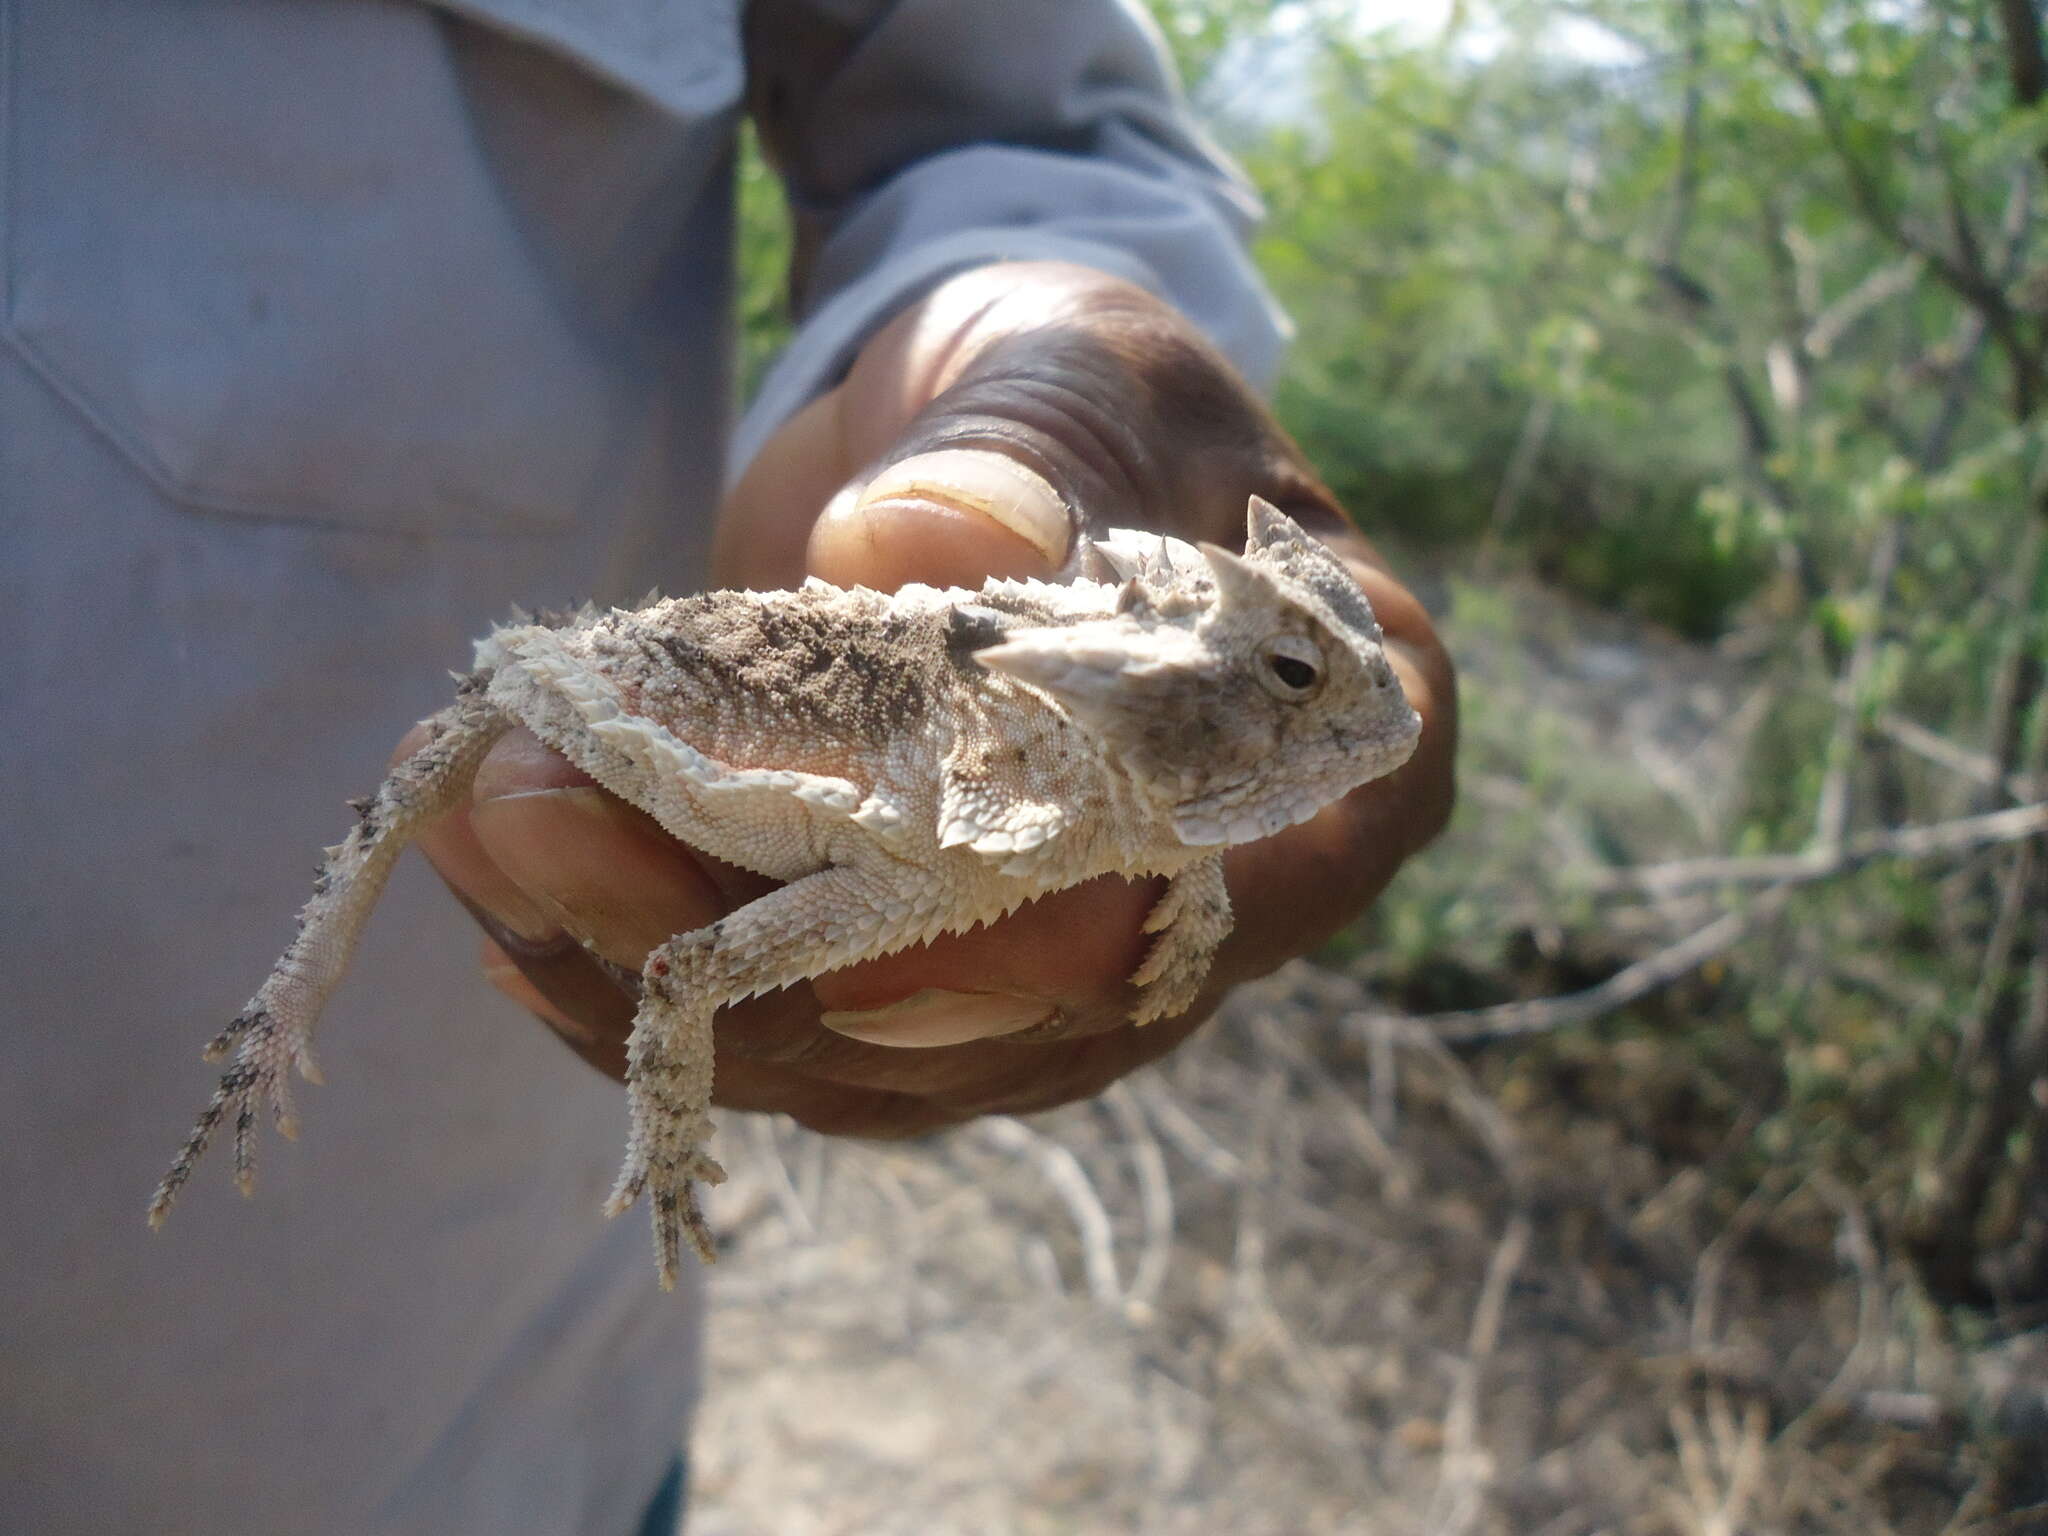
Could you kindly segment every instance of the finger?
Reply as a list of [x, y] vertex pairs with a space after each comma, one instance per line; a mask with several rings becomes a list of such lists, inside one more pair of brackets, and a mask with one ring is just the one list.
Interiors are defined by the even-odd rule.
[[743, 1027], [721, 1025], [721, 1047], [735, 1056], [838, 1082], [935, 1091], [956, 1089], [987, 1070], [963, 1065], [986, 1060], [955, 1049], [971, 1043], [998, 1040], [1039, 1044], [1128, 1028], [1133, 997], [1128, 982], [1150, 942], [1140, 926], [1156, 900], [1160, 882], [1106, 877], [1029, 902], [1001, 921], [818, 976], [808, 990], [823, 1012], [791, 1008], [749, 1018]]
[[643, 812], [594, 787], [586, 776], [526, 731], [513, 731], [494, 748], [480, 767], [465, 822], [475, 852], [487, 862], [490, 878], [478, 882], [479, 868], [465, 862], [460, 829], [433, 851], [438, 868], [445, 853], [455, 857], [444, 871], [461, 894], [503, 921], [496, 892], [507, 886], [548, 924], [545, 932], [567, 932], [610, 962], [637, 974], [649, 953], [672, 937], [721, 917], [731, 904], [704, 865]]
[[522, 729], [502, 737], [479, 767], [469, 805], [437, 822], [418, 839], [424, 853], [486, 934], [485, 973], [495, 986], [536, 1015], [590, 1064], [616, 1078], [625, 1073], [624, 1047], [637, 1006], [637, 974], [650, 948], [725, 911], [727, 905], [714, 880], [653, 822], [593, 787], [588, 776]]
[[[817, 1007], [802, 988], [727, 1009], [720, 1014], [721, 1059], [750, 1061], [812, 1084], [808, 1112], [818, 1123], [880, 1117], [901, 1134], [934, 1123], [930, 1112], [907, 1113], [900, 1099], [954, 1093], [1004, 1097], [1044, 1091], [1045, 1061], [936, 1051], [911, 1064], [902, 1046], [945, 1046], [1025, 1031], [1041, 1038], [1121, 1028], [1128, 1018], [1125, 981], [1143, 951], [1138, 926], [1156, 898], [1156, 884], [1108, 878], [1030, 905], [1009, 922], [820, 979], [827, 1006], [841, 1011], [844, 1034], [820, 1028]], [[585, 775], [524, 732], [514, 732], [479, 772], [474, 806], [435, 829], [433, 856], [487, 934], [485, 974], [501, 991], [538, 1016], [595, 1068], [619, 1077], [638, 997], [631, 983], [647, 953], [676, 933], [699, 927], [765, 888], [767, 882], [686, 852], [648, 819], [590, 786]], [[832, 1091], [852, 1087], [880, 1092], [831, 1108]], [[743, 1072], [720, 1102], [745, 1102], [748, 1076]], [[586, 952], [586, 939], [608, 965]]]
[[477, 802], [469, 818], [480, 846], [535, 907], [604, 959], [637, 975], [650, 953], [676, 935], [703, 926], [725, 913], [726, 903], [697, 860], [644, 813], [593, 787], [574, 787], [501, 796]]
[[[1002, 921], [969, 932], [943, 935], [923, 945], [821, 976], [814, 984], [826, 1027], [856, 1039], [893, 1046], [941, 1046], [967, 1039], [1034, 1032], [1040, 1040], [1122, 1026], [1130, 1008], [1127, 979], [1140, 964], [1148, 941], [1140, 927], [1157, 899], [1161, 883], [1105, 877], [1026, 903]], [[967, 1016], [993, 1025], [968, 1031], [949, 1027], [978, 1002], [986, 1008]]]
[[[536, 906], [500, 868], [480, 844], [469, 820], [469, 805], [465, 803], [420, 831], [414, 842], [440, 876], [475, 915], [521, 939], [541, 944], [560, 935], [561, 929], [553, 917]], [[400, 742], [393, 762], [405, 760], [427, 742], [426, 726], [422, 723]]]
[[488, 932], [480, 947], [480, 965], [485, 978], [504, 996], [540, 1019], [587, 1063], [609, 1076], [622, 1081], [626, 1070], [626, 1046], [636, 1006], [635, 996], [565, 934], [545, 947], [489, 935], [489, 922], [476, 913]]

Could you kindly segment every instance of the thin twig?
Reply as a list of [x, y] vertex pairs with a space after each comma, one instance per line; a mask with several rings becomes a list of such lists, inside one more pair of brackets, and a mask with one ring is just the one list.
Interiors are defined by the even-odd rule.
[[1117, 1121], [1130, 1152], [1139, 1193], [1145, 1243], [1125, 1293], [1125, 1309], [1134, 1322], [1150, 1322], [1170, 1269], [1175, 1235], [1175, 1214], [1171, 1183], [1163, 1153], [1134, 1094], [1126, 1083], [1113, 1084], [1103, 1096], [1106, 1106]]
[[[1377, 1174], [1383, 1194], [1394, 1204], [1404, 1203], [1419, 1180], [1413, 1163], [1395, 1150], [1381, 1133], [1376, 1122], [1335, 1083], [1314, 1053], [1271, 1018], [1260, 1014], [1252, 1019], [1252, 1029], [1261, 1046], [1304, 1080], [1312, 1093], [1333, 1112], [1361, 1157]], [[1384, 1030], [1375, 1032], [1375, 1039], [1385, 1039]]]
[[[1896, 511], [1885, 522], [1873, 544], [1865, 583], [1863, 623], [1837, 683], [1835, 724], [1827, 750], [1825, 771], [1817, 803], [1813, 849], [1825, 853], [1838, 848], [1847, 832], [1851, 811], [1852, 774], [1860, 755], [1864, 703], [1904, 547], [1905, 517]], [[1989, 331], [1986, 311], [1973, 307], [1965, 312], [1951, 349], [1955, 359], [1938, 408], [1915, 457], [1923, 476], [1946, 466], [1954, 436], [1971, 393], [1979, 359]], [[2000, 228], [2006, 245], [2000, 257], [2000, 281], [2008, 282], [2017, 274], [2024, 250], [2029, 206], [2027, 177], [2016, 176]], [[1960, 237], [1969, 251], [1967, 225], [1959, 205], [1952, 212]], [[1945, 163], [1952, 199], [1956, 196], [1952, 168]]]
[[1885, 712], [1872, 721], [1873, 730], [1907, 751], [1980, 787], [2001, 786], [2014, 802], [2048, 798], [2048, 784], [2016, 772], [2001, 776], [1993, 757], [1961, 745], [1903, 716]]
[[[1499, 1106], [1477, 1086], [1465, 1065], [1449, 1052], [1445, 1039], [1421, 1019], [1383, 1018], [1382, 1025], [1402, 1043], [1436, 1067], [1447, 1094], [1447, 1105], [1486, 1148], [1505, 1184], [1519, 1199], [1525, 1190], [1530, 1174], [1518, 1140]], [[1351, 1030], [1363, 1032], [1373, 1027], [1371, 1015], [1351, 1014], [1344, 1021]]]
[[2032, 879], [2035, 857], [2033, 847], [2022, 843], [2001, 878], [1996, 913], [1981, 962], [1977, 988], [1957, 1025], [1958, 1047], [1954, 1071], [1961, 1077], [1976, 1071], [1983, 1057], [1985, 1026], [2001, 988], [2006, 984], [2024, 910], [2024, 899]]
[[1457, 1365], [1444, 1424], [1445, 1442], [1428, 1517], [1428, 1529], [1443, 1536], [1462, 1536], [1473, 1528], [1481, 1511], [1480, 1497], [1489, 1471], [1489, 1459], [1478, 1447], [1478, 1402], [1485, 1367], [1497, 1348], [1509, 1288], [1526, 1255], [1533, 1230], [1527, 1211], [1514, 1210], [1490, 1259], [1473, 1312], [1464, 1358]]
[[1910, 255], [1874, 270], [1820, 313], [1802, 338], [1803, 351], [1816, 360], [1827, 358], [1855, 327], [1889, 300], [1909, 292], [1924, 271], [1925, 261], [1917, 255]]
[[1390, 1143], [1399, 1135], [1399, 1106], [1400, 1064], [1391, 1033], [1384, 1025], [1376, 1025], [1368, 1031], [1368, 1102], [1371, 1122], [1383, 1141]]
[[[1954, 359], [1942, 399], [1916, 459], [1924, 473], [1946, 466], [1955, 431], [1959, 426], [1973, 390], [1978, 361], [1990, 331], [1990, 319], [1982, 308], [1972, 308], [1967, 312], [1949, 349]], [[2019, 277], [2024, 269], [2031, 209], [2030, 176], [2022, 169], [2013, 177], [2000, 227], [2004, 248], [1998, 259], [1997, 282], [2008, 285]], [[1959, 206], [1954, 213], [1960, 229], [1962, 216]]]
[[764, 1115], [746, 1116], [746, 1129], [752, 1145], [752, 1154], [766, 1174], [770, 1192], [792, 1232], [803, 1242], [817, 1241], [818, 1229], [799, 1193], [782, 1154], [777, 1128], [772, 1117]]
[[1738, 943], [1760, 921], [1775, 914], [1783, 903], [1782, 893], [1772, 891], [1746, 909], [1729, 912], [1677, 942], [1625, 968], [1595, 986], [1574, 993], [1480, 1009], [1423, 1016], [1413, 1021], [1447, 1043], [1467, 1044], [1545, 1032], [1590, 1022], [1682, 977]]
[[1256, 1321], [1273, 1313], [1264, 1275], [1267, 1244], [1265, 1188], [1272, 1176], [1274, 1126], [1286, 1097], [1286, 1073], [1274, 1069], [1265, 1075], [1251, 1109], [1251, 1132], [1246, 1157], [1247, 1177], [1239, 1193], [1233, 1263], [1231, 1327], [1241, 1337], [1253, 1331]]
[[1859, 757], [1862, 705], [1883, 630], [1883, 619], [1903, 549], [1904, 517], [1895, 511], [1883, 524], [1872, 547], [1864, 588], [1862, 624], [1836, 684], [1836, 715], [1825, 755], [1825, 768], [1816, 804], [1812, 851], [1822, 857], [1835, 856], [1841, 848], [1848, 828], [1852, 771]]
[[[1997, 0], [1996, 8], [2005, 34], [2008, 72], [2015, 98], [2022, 107], [2033, 107], [2048, 91], [2048, 57], [2044, 57], [2040, 20], [2034, 0]], [[2039, 150], [2042, 165], [2048, 168], [2048, 145]]]
[[2029, 417], [2040, 394], [2041, 365], [2027, 337], [2023, 334], [2003, 288], [1970, 257], [1970, 251], [1952, 254], [1906, 223], [1877, 173], [1853, 144], [1837, 98], [1820, 69], [1795, 37], [1781, 3], [1768, 6], [1773, 51], [1811, 104], [1823, 137], [1846, 182], [1853, 202], [1869, 226], [1903, 253], [1921, 256], [1933, 274], [1961, 300], [1982, 313], [1993, 334], [1998, 337], [2012, 371], [2015, 417]]
[[1720, 1303], [1727, 1270], [1737, 1250], [1748, 1240], [1769, 1209], [1779, 1205], [1794, 1177], [1785, 1170], [1771, 1170], [1745, 1197], [1725, 1225], [1702, 1250], [1695, 1267], [1694, 1292], [1688, 1343], [1694, 1356], [1707, 1359], [1716, 1351], [1720, 1329]]
[[1475, 561], [1482, 570], [1489, 569], [1535, 475], [1559, 407], [1554, 396], [1547, 391], [1532, 400], [1496, 493]]
[[1234, 1183], [1245, 1174], [1243, 1160], [1206, 1130], [1173, 1095], [1157, 1073], [1146, 1073], [1135, 1080], [1133, 1091], [1152, 1122], [1175, 1149], [1210, 1176]]
[[[2043, 560], [2043, 544], [2048, 535], [2048, 517], [2030, 517], [2014, 554], [2010, 591], [2005, 600], [2007, 618], [1993, 670], [1988, 705], [1986, 734], [1993, 772], [1979, 801], [1979, 809], [1993, 809], [2003, 795], [2011, 793], [2010, 779], [2020, 768], [2025, 749], [2024, 734], [2030, 713], [2038, 712], [2042, 665], [2038, 650], [2027, 641], [2032, 615], [2040, 610], [2048, 562]], [[2048, 506], [2048, 454], [2043, 454], [2034, 468], [2031, 493], [2038, 506]], [[2022, 783], [2038, 780], [2039, 774], [2021, 774]]]
[[1965, 852], [2048, 832], [2048, 802], [2037, 802], [2000, 811], [1910, 826], [1876, 830], [1849, 837], [1836, 852], [1704, 858], [1602, 872], [1590, 882], [1594, 892], [1637, 891], [1659, 899], [1714, 886], [1797, 885], [1838, 876], [1883, 858], [1918, 859]]
[[1100, 1197], [1076, 1155], [1063, 1145], [1039, 1134], [1011, 1117], [989, 1117], [976, 1123], [977, 1134], [1004, 1152], [1029, 1157], [1069, 1209], [1081, 1243], [1084, 1273], [1093, 1300], [1109, 1306], [1121, 1300], [1123, 1293], [1116, 1265], [1112, 1224]]

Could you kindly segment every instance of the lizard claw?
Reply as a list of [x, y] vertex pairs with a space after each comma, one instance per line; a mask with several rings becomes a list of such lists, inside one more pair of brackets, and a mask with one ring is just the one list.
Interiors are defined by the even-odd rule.
[[254, 1134], [259, 1103], [268, 1103], [275, 1128], [288, 1139], [297, 1139], [298, 1125], [284, 1065], [294, 1054], [287, 1041], [279, 1040], [275, 1022], [261, 1013], [229, 1029], [241, 1042], [235, 1063], [222, 1076], [216, 1090], [153, 1195], [147, 1211], [151, 1228], [161, 1227], [171, 1207], [218, 1128], [233, 1114], [235, 1185], [245, 1197], [252, 1195], [255, 1183]]
[[645, 1157], [629, 1157], [603, 1209], [606, 1217], [616, 1217], [630, 1207], [644, 1191], [651, 1191], [654, 1242], [661, 1289], [673, 1291], [678, 1277], [682, 1235], [688, 1234], [692, 1249], [705, 1264], [717, 1262], [715, 1241], [704, 1217], [695, 1184], [717, 1185], [728, 1177], [721, 1165], [707, 1154], [693, 1149], [677, 1161], [652, 1168]]

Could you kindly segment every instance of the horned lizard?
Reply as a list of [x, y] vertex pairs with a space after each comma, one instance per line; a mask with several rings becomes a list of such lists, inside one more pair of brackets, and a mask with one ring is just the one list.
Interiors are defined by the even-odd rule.
[[1232, 921], [1222, 852], [1293, 825], [1408, 758], [1421, 726], [1387, 661], [1371, 606], [1349, 570], [1283, 513], [1253, 497], [1245, 554], [1124, 531], [1083, 543], [1070, 584], [991, 579], [977, 591], [911, 585], [891, 594], [812, 581], [790, 593], [720, 591], [565, 619], [500, 625], [483, 641], [452, 705], [430, 719], [431, 739], [357, 806], [359, 822], [327, 856], [293, 943], [206, 1056], [237, 1055], [150, 1202], [158, 1225], [218, 1126], [233, 1117], [237, 1184], [250, 1193], [256, 1106], [265, 1100], [281, 1133], [297, 1133], [287, 1069], [318, 1083], [311, 1031], [405, 842], [461, 800], [492, 741], [520, 723], [686, 844], [786, 883], [708, 926], [677, 936], [648, 955], [628, 1053], [629, 1141], [607, 1214], [650, 1192], [660, 1283], [673, 1286], [683, 1232], [707, 1262], [714, 1254], [692, 1185], [725, 1177], [709, 1153], [713, 1015], [722, 1005], [998, 918], [1030, 899], [1112, 871], [1169, 877], [1144, 929], [1156, 936], [1133, 977], [1138, 1025], [1189, 1008]]

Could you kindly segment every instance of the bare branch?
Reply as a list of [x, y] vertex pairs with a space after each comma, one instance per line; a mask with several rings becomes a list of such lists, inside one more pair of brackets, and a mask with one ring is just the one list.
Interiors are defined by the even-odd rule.
[[[1916, 458], [1924, 472], [1945, 466], [1952, 440], [1970, 396], [1978, 360], [1990, 330], [1990, 317], [1980, 307], [1968, 310], [1950, 349], [1955, 359], [1938, 409]], [[2000, 226], [2004, 249], [1999, 255], [1997, 281], [2002, 287], [2017, 279], [2023, 270], [2031, 208], [2029, 177], [2023, 169], [2014, 175]], [[1968, 228], [1958, 202], [1953, 213], [1959, 231]]]
[[1814, 358], [1823, 359], [1830, 355], [1854, 328], [1885, 303], [1910, 291], [1925, 269], [1924, 258], [1914, 253], [1878, 268], [1820, 312], [1803, 337], [1803, 348]]
[[[1469, 1070], [1448, 1049], [1446, 1040], [1423, 1019], [1387, 1017], [1380, 1021], [1390, 1034], [1438, 1069], [1450, 1108], [1486, 1149], [1508, 1188], [1518, 1200], [1524, 1197], [1532, 1175], [1511, 1124], [1490, 1097], [1478, 1087]], [[1372, 1028], [1375, 1021], [1365, 1014], [1352, 1014], [1344, 1021], [1351, 1030], [1363, 1032]]]
[[1151, 1120], [1180, 1153], [1210, 1176], [1228, 1182], [1235, 1182], [1244, 1176], [1244, 1163], [1240, 1157], [1209, 1133], [1169, 1091], [1157, 1073], [1140, 1075], [1135, 1081], [1133, 1090]]
[[[1996, 8], [2005, 36], [2008, 71], [2015, 98], [2024, 107], [2035, 106], [2048, 91], [2048, 58], [2044, 58], [2040, 21], [2034, 0], [1997, 0]], [[2039, 151], [2043, 166], [2048, 168], [2048, 144]]]
[[[1995, 805], [2003, 793], [2011, 793], [2007, 782], [2020, 766], [2028, 720], [2040, 707], [2044, 669], [2038, 648], [2027, 642], [2030, 615], [2039, 611], [2048, 577], [2048, 560], [2044, 560], [2044, 542], [2048, 542], [2048, 516], [2037, 515], [2029, 518], [2013, 558], [2010, 592], [2006, 599], [2007, 619], [1991, 681], [1987, 734], [1994, 773], [1983, 800]], [[2036, 467], [2032, 492], [2038, 513], [2048, 511], [2048, 456]], [[2038, 780], [2039, 773], [2020, 774], [2023, 781]]]
[[1532, 401], [1496, 493], [1476, 560], [1483, 570], [1490, 563], [1494, 552], [1512, 522], [1540, 461], [1557, 411], [1557, 400], [1547, 392], [1535, 397]]
[[1074, 1152], [1010, 1117], [991, 1117], [976, 1123], [976, 1133], [1004, 1152], [1030, 1157], [1067, 1207], [1075, 1223], [1082, 1249], [1084, 1271], [1092, 1298], [1099, 1303], [1114, 1305], [1124, 1294], [1116, 1266], [1112, 1224], [1102, 1200]]
[[1681, 30], [1684, 41], [1684, 79], [1670, 210], [1660, 249], [1660, 267], [1675, 268], [1680, 265], [1698, 189], [1699, 122], [1704, 64], [1703, 0], [1681, 0]]
[[1746, 477], [1762, 497], [1780, 512], [1792, 510], [1792, 497], [1786, 483], [1769, 468], [1776, 449], [1776, 433], [1736, 355], [1734, 340], [1721, 320], [1719, 302], [1712, 290], [1684, 265], [1684, 248], [1698, 189], [1699, 120], [1704, 53], [1703, 0], [1684, 0], [1680, 21], [1685, 42], [1684, 80], [1670, 210], [1651, 270], [1686, 322], [1709, 337], [1726, 358], [1722, 366], [1723, 383], [1738, 422]]
[[1906, 750], [1979, 786], [2001, 786], [2014, 802], [2048, 797], [2048, 784], [2019, 773], [2001, 775], [1993, 757], [1964, 747], [1906, 717], [1886, 712], [1875, 719], [1872, 729]]
[[1479, 1393], [1486, 1365], [1497, 1347], [1509, 1286], [1525, 1258], [1533, 1231], [1527, 1211], [1515, 1210], [1490, 1260], [1473, 1313], [1464, 1357], [1458, 1364], [1445, 1420], [1445, 1442], [1440, 1461], [1439, 1480], [1429, 1507], [1427, 1529], [1435, 1536], [1463, 1536], [1477, 1525], [1481, 1512], [1481, 1498], [1493, 1461], [1478, 1448]]
[[1896, 513], [1887, 518], [1872, 548], [1864, 593], [1865, 619], [1842, 669], [1836, 688], [1836, 715], [1826, 754], [1826, 764], [1817, 800], [1812, 844], [1814, 851], [1830, 855], [1840, 848], [1846, 834], [1850, 812], [1851, 775], [1860, 752], [1862, 701], [1876, 657], [1884, 619], [1903, 546], [1903, 517]]
[[1840, 875], [1882, 858], [1917, 859], [1965, 852], [2048, 832], [2048, 802], [2037, 802], [2000, 811], [1913, 826], [1875, 830], [1846, 839], [1839, 851], [1687, 860], [1606, 872], [1593, 881], [1595, 891], [1639, 891], [1660, 899], [1689, 891], [1718, 886], [1803, 884]]
[[1265, 1270], [1268, 1240], [1265, 1216], [1267, 1197], [1265, 1191], [1273, 1176], [1273, 1131], [1286, 1096], [1286, 1073], [1276, 1068], [1265, 1074], [1250, 1112], [1250, 1133], [1246, 1162], [1248, 1177], [1238, 1193], [1236, 1239], [1233, 1252], [1231, 1319], [1233, 1331], [1243, 1333], [1253, 1329], [1259, 1320], [1273, 1317]]
[[[1404, 1203], [1421, 1180], [1412, 1162], [1391, 1146], [1375, 1121], [1334, 1080], [1312, 1051], [1269, 1018], [1257, 1017], [1252, 1027], [1262, 1047], [1283, 1061], [1292, 1072], [1302, 1077], [1321, 1102], [1329, 1108], [1362, 1158], [1378, 1176], [1385, 1197], [1393, 1204]], [[1375, 1032], [1374, 1041], [1385, 1040], [1385, 1031]]]
[[1986, 1048], [1985, 1027], [1993, 1012], [2013, 957], [2033, 871], [2032, 848], [2022, 843], [2001, 884], [1998, 906], [1981, 962], [1978, 986], [1957, 1026], [1958, 1046], [1956, 1069], [1960, 1075], [1974, 1071], [1982, 1060]]
[[1126, 1292], [1125, 1309], [1132, 1321], [1142, 1324], [1151, 1320], [1170, 1268], [1175, 1232], [1175, 1215], [1171, 1181], [1161, 1149], [1138, 1102], [1126, 1083], [1114, 1083], [1104, 1095], [1104, 1102], [1117, 1121], [1129, 1147], [1138, 1186], [1146, 1240]]
[[815, 1242], [818, 1237], [818, 1228], [783, 1158], [775, 1118], [767, 1115], [754, 1115], [746, 1118], [746, 1127], [754, 1155], [767, 1175], [770, 1192], [791, 1232], [802, 1242]]
[[[1803, 854], [1684, 861], [1617, 872], [1601, 882], [1601, 889], [1636, 889], [1663, 898], [1706, 887], [1755, 884], [1771, 887], [1746, 909], [1726, 913], [1687, 936], [1580, 992], [1482, 1009], [1428, 1015], [1407, 1021], [1445, 1043], [1471, 1044], [1572, 1027], [1602, 1017], [1687, 974], [1732, 947], [1760, 923], [1776, 915], [1795, 887], [1847, 872], [1884, 857], [1920, 858], [1966, 850], [2048, 833], [2048, 801], [1979, 816], [1867, 834]], [[1366, 1014], [1361, 1022], [1378, 1022], [1382, 1016]]]
[[1447, 1043], [1470, 1044], [1550, 1031], [1582, 1024], [1606, 1015], [1687, 974], [1737, 944], [1760, 921], [1772, 915], [1782, 906], [1782, 894], [1774, 891], [1748, 909], [1727, 913], [1677, 942], [1625, 968], [1595, 986], [1574, 993], [1482, 1009], [1429, 1015], [1413, 1021]]
[[2032, 106], [2048, 93], [2048, 63], [2044, 57], [2039, 17], [2031, 0], [1998, 0], [1997, 11], [2006, 36], [2009, 69], [2015, 96], [2022, 105]]
[[[2021, 879], [2019, 900], [2038, 914], [2026, 976], [2013, 978], [2000, 990], [1982, 1030], [1981, 1061], [1960, 1076], [1958, 1104], [1951, 1112], [1946, 1146], [1935, 1167], [1922, 1171], [1926, 1194], [1907, 1222], [1906, 1240], [1922, 1278], [1938, 1299], [1982, 1304], [1996, 1299], [1997, 1282], [1988, 1272], [1980, 1227], [2004, 1161], [1999, 1153], [2026, 1124], [2039, 1133], [2045, 1111], [2035, 1097], [2035, 1083], [2048, 1068], [2048, 920], [2048, 863], [2036, 858]], [[2026, 1276], [2027, 1286], [2038, 1285], [2038, 1277]]]
[[1900, 250], [1923, 259], [1935, 276], [1959, 298], [1982, 314], [2006, 355], [2012, 372], [2014, 415], [2030, 417], [2043, 385], [2038, 351], [2023, 333], [2002, 287], [1985, 272], [1971, 247], [1952, 254], [1907, 224], [1875, 171], [1852, 142], [1839, 104], [1819, 69], [1795, 38], [1780, 5], [1770, 6], [1772, 42], [1779, 61], [1813, 106], [1822, 134], [1845, 179], [1853, 204], [1873, 230]]

